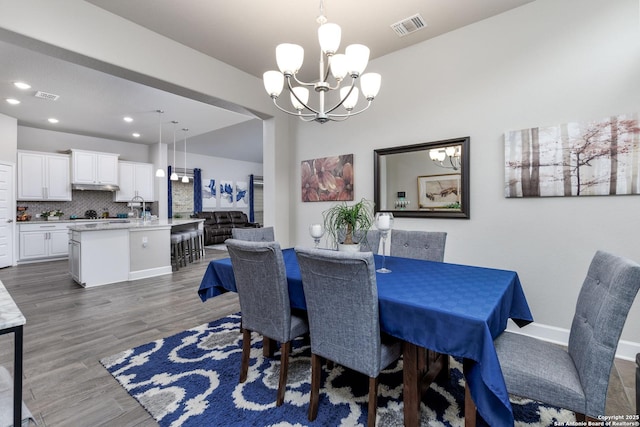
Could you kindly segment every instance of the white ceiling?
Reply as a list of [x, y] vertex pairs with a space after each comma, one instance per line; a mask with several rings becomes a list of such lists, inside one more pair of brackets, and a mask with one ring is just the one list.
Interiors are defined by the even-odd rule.
[[[189, 128], [188, 152], [262, 162], [261, 126], [258, 120], [249, 115], [230, 111], [117, 77], [5, 42], [0, 36], [0, 98], [17, 97], [23, 102], [16, 107], [0, 102], [0, 113], [17, 118], [20, 125], [56, 130], [124, 141], [148, 144], [157, 143], [159, 119], [156, 109], [163, 108], [163, 142], [173, 142], [173, 119], [178, 121], [178, 141], [183, 134], [181, 127]], [[316, 18], [319, 14], [319, 0], [135, 0], [84, 0], [97, 6], [258, 77], [265, 71], [275, 68], [275, 45], [285, 42], [300, 44], [305, 48], [307, 61], [302, 69], [306, 80], [316, 79], [318, 47]], [[329, 21], [342, 26], [341, 52], [350, 43], [361, 43], [370, 47], [372, 59], [520, 6], [535, 0], [407, 0], [385, 1], [359, 0], [325, 0], [323, 9]], [[418, 12], [426, 21], [427, 27], [400, 38], [389, 26]], [[43, 100], [33, 96], [37, 90], [61, 95], [58, 101]], [[32, 89], [21, 93], [11, 82], [23, 79], [32, 85]], [[45, 120], [53, 115], [61, 121], [58, 125], [51, 125]], [[229, 144], [229, 137], [237, 133], [240, 144]], [[127, 125], [121, 118], [128, 114], [136, 120]], [[130, 136], [134, 130], [144, 135], [137, 140]]]

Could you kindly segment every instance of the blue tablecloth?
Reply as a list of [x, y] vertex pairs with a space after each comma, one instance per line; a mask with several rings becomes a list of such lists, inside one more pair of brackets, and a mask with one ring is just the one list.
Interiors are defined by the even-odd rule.
[[[506, 327], [508, 317], [522, 327], [533, 320], [517, 274], [511, 271], [386, 256], [386, 265], [393, 273], [376, 275], [379, 301], [381, 329], [388, 334], [438, 352], [469, 359], [473, 363], [467, 374], [470, 391], [480, 414], [490, 426], [513, 425], [513, 416], [506, 389], [493, 341]], [[230, 258], [211, 261], [202, 280], [198, 293], [203, 301], [227, 291], [236, 291], [235, 283]], [[293, 249], [284, 249], [283, 254], [286, 267], [290, 298], [292, 307], [306, 309], [299, 267]], [[382, 257], [376, 255], [376, 266], [380, 266]]]

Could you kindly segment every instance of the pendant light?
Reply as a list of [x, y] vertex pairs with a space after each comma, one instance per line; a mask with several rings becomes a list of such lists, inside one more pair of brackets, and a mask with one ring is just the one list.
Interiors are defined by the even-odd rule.
[[186, 153], [187, 155], [186, 146], [186, 134], [188, 130], [188, 128], [183, 128], [184, 134], [184, 175], [182, 178], [182, 183], [187, 183], [189, 182], [189, 178], [187, 177], [186, 160]]
[[172, 173], [170, 177], [171, 182], [172, 181], [178, 181], [179, 179], [178, 175], [176, 171], [176, 126], [178, 123], [178, 121], [171, 121], [174, 125], [173, 140], [173, 156]]
[[160, 109], [156, 110], [159, 116], [159, 129], [158, 152], [158, 168], [155, 175], [157, 178], [161, 178], [165, 177], [165, 172], [162, 166], [161, 146], [162, 140], [162, 115], [164, 111]]

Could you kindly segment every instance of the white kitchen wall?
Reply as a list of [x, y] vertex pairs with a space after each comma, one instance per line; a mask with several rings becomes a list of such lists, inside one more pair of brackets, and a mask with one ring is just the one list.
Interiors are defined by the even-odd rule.
[[[382, 73], [382, 90], [370, 110], [343, 123], [297, 124], [294, 140], [299, 141], [292, 166], [296, 171], [296, 185], [300, 188], [300, 160], [354, 152], [355, 198], [373, 198], [373, 149], [470, 136], [471, 219], [397, 219], [395, 226], [401, 229], [435, 230], [448, 232], [445, 261], [515, 270], [519, 274], [537, 325], [525, 328], [524, 332], [539, 334], [570, 328], [577, 295], [594, 252], [602, 249], [640, 261], [640, 196], [626, 196], [567, 198], [505, 199], [503, 195], [504, 163], [503, 133], [509, 130], [604, 118], [612, 115], [640, 111], [640, 27], [638, 0], [538, 0], [524, 6], [373, 61], [367, 70]], [[298, 189], [294, 195], [297, 244], [312, 244], [307, 229], [309, 223], [321, 220], [321, 212], [331, 203], [301, 203]], [[623, 339], [640, 343], [640, 302], [635, 302], [623, 333]]]

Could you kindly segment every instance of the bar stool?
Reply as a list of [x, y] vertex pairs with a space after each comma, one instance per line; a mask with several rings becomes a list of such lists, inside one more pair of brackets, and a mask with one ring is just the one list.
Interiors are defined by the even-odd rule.
[[201, 252], [200, 247], [199, 241], [198, 234], [196, 230], [190, 230], [189, 233], [192, 246], [192, 253], [190, 255], [192, 263], [194, 259], [196, 260], [200, 259]]
[[179, 232], [179, 234], [182, 235], [182, 240], [183, 258], [186, 267], [187, 261], [193, 262], [193, 242], [190, 231]]
[[[176, 271], [178, 271], [181, 263], [184, 261], [183, 248], [183, 237], [181, 233], [171, 233], [171, 261], [174, 266]], [[185, 264], [186, 267], [186, 261]]]
[[197, 241], [196, 239], [197, 248], [200, 252], [200, 255], [203, 259], [205, 256], [205, 252], [204, 235], [204, 231], [201, 227], [196, 230], [197, 234]]

